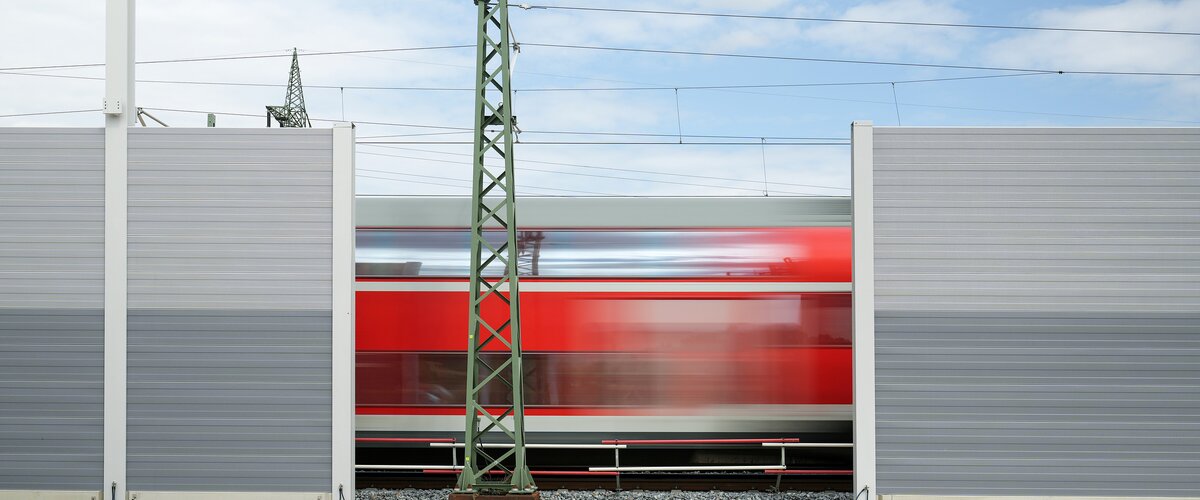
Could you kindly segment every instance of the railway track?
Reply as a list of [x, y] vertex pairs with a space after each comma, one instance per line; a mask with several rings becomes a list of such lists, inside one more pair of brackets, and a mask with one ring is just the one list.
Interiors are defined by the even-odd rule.
[[[620, 490], [668, 491], [672, 490], [691, 491], [775, 491], [777, 476], [763, 473], [622, 473], [620, 477]], [[358, 488], [401, 489], [407, 488], [424, 489], [440, 489], [453, 487], [456, 479], [455, 474], [427, 474], [407, 472], [373, 471], [359, 471], [356, 480]], [[846, 476], [808, 476], [784, 475], [779, 478], [778, 489], [782, 491], [826, 491], [849, 492], [852, 488], [852, 480]], [[567, 489], [572, 490], [617, 490], [616, 478], [612, 476], [540, 476], [535, 478], [539, 488], [543, 490]]]
[[[847, 447], [806, 447], [785, 449], [780, 446], [818, 446], [814, 440], [802, 445], [798, 439], [777, 440], [737, 439], [634, 440], [605, 441], [606, 445], [534, 445], [526, 451], [537, 483], [543, 489], [608, 490], [835, 491], [851, 491], [852, 450]], [[359, 469], [357, 482], [361, 488], [395, 489], [400, 488], [435, 489], [453, 487], [458, 471], [453, 468], [462, 463], [462, 447], [447, 439], [427, 444], [416, 438], [391, 443], [365, 442], [359, 445], [357, 462], [377, 467]]]

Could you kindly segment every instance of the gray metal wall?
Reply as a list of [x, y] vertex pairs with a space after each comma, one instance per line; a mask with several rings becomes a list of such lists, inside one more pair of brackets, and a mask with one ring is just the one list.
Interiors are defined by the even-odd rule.
[[171, 491], [327, 491], [331, 480], [331, 366], [332, 137], [329, 130], [197, 129], [131, 129], [129, 158], [128, 481], [130, 490]]
[[102, 481], [103, 409], [103, 130], [97, 129], [0, 128], [0, 490], [48, 489], [55, 490], [96, 490]]
[[1200, 482], [1200, 129], [1050, 129], [876, 128], [874, 149], [878, 490], [881, 494], [1095, 495], [1102, 496], [1196, 496]]

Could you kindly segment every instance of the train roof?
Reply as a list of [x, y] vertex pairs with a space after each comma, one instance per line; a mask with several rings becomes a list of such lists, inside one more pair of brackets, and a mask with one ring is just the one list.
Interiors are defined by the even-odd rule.
[[[600, 228], [657, 227], [765, 227], [850, 226], [850, 197], [520, 197], [518, 201], [519, 210], [518, 223], [521, 227], [563, 228], [596, 227]], [[358, 196], [356, 206], [356, 226], [363, 227], [465, 227], [469, 224], [470, 199], [466, 197], [396, 196]]]

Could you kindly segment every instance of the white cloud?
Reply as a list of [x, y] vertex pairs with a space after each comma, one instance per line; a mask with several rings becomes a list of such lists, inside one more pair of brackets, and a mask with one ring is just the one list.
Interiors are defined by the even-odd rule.
[[[553, 40], [557, 43], [628, 46], [683, 50], [732, 51], [776, 45], [795, 39], [800, 31], [796, 22], [737, 19], [716, 17], [621, 13], [617, 12], [589, 12], [582, 16], [577, 11], [547, 10], [520, 16], [522, 27], [518, 34], [527, 33], [524, 38], [531, 41]], [[789, 0], [688, 0], [684, 1], [633, 2], [604, 4], [604, 8], [740, 14], [784, 14], [797, 3]]]
[[[550, 92], [546, 93], [521, 93], [513, 101], [519, 110], [518, 117], [521, 129], [613, 131], [648, 130], [669, 123], [671, 130], [675, 128], [675, 115], [674, 102], [670, 95], [662, 93], [625, 95], [611, 92], [579, 93], [571, 92]], [[538, 139], [548, 139], [544, 135]]]
[[[1053, 69], [1095, 71], [1173, 72], [1197, 72], [1200, 68], [1200, 38], [1188, 36], [1141, 35], [1067, 32], [1029, 32], [1012, 36], [992, 44], [984, 50], [991, 61], [998, 65]], [[1058, 8], [1041, 11], [1032, 16], [1031, 23], [1038, 25], [1083, 28], [1103, 28], [1166, 31], [1194, 31], [1200, 16], [1200, 0], [1167, 1], [1153, 0], [1128, 0], [1120, 3], [1095, 7]], [[1160, 87], [1165, 85], [1179, 92], [1194, 96], [1200, 95], [1200, 83], [1197, 78], [1172, 79], [1139, 77], [1121, 77], [1121, 82], [1131, 85]]]
[[[1195, 37], [1125, 37], [1093, 47], [1075, 38], [1034, 38], [1053, 34], [1021, 33], [978, 53], [981, 40], [1004, 35], [952, 29], [554, 11], [513, 12], [518, 38], [526, 42], [572, 43], [690, 50], [928, 61], [1014, 57], [1007, 63], [1024, 65], [1071, 64], [1076, 68], [1196, 68]], [[474, 43], [474, 7], [467, 1], [209, 0], [201, 3], [172, 0], [138, 0], [138, 59], [187, 57], [283, 51], [294, 46], [309, 51]], [[520, 57], [517, 86], [593, 86], [643, 84], [753, 83], [816, 79], [804, 64], [528, 48]], [[806, 89], [804, 101], [781, 97], [788, 91], [684, 94], [682, 114], [685, 133], [841, 135], [849, 118], [893, 113], [879, 88]], [[629, 194], [754, 194], [761, 176], [761, 151], [756, 147], [526, 146], [517, 157], [744, 179], [749, 191], [537, 173], [522, 176], [531, 184]], [[103, 61], [103, 2], [92, 0], [40, 0], [36, 2], [6, 1], [0, 21], [0, 67]], [[316, 84], [471, 87], [474, 51], [466, 50], [301, 58], [308, 108], [313, 117], [338, 118], [341, 114], [340, 92], [310, 87]], [[671, 92], [621, 93], [518, 93], [516, 111], [523, 129], [675, 132], [675, 108]], [[865, 3], [781, 0], [628, 0], [604, 5], [648, 9], [957, 22], [988, 21], [970, 18], [963, 11], [974, 4], [947, 0], [869, 0]], [[348, 120], [467, 126], [472, 124], [470, 92], [347, 91], [344, 97]], [[265, 105], [281, 102], [284, 88], [167, 85], [139, 83], [139, 106], [250, 113], [250, 117], [220, 116], [219, 127], [263, 127]], [[1196, 0], [1173, 2], [1147, 0], [1102, 7], [1048, 10], [1022, 23], [1119, 26], [1188, 30], [1187, 21], [1199, 18]], [[98, 108], [103, 93], [103, 82], [0, 75], [0, 113]], [[803, 184], [849, 185], [846, 148], [769, 147], [770, 179]], [[287, 83], [287, 58], [208, 63], [147, 65], [137, 68], [140, 79]], [[465, 193], [469, 166], [363, 155], [359, 166], [456, 179], [450, 187], [360, 179], [363, 193]], [[0, 126], [101, 126], [100, 114], [0, 119]], [[893, 69], [831, 65], [822, 79], [857, 79], [898, 73]], [[154, 112], [173, 126], [204, 126], [205, 115]], [[428, 129], [360, 125], [359, 136], [432, 132]], [[1164, 100], [1163, 109], [1177, 109], [1194, 120], [1195, 100]], [[103, 76], [102, 68], [52, 72], [67, 75]], [[403, 140], [467, 140], [470, 134], [407, 138]], [[833, 107], [821, 99], [847, 99]], [[443, 146], [465, 154], [469, 146]]]
[[[910, 56], [926, 59], [945, 60], [957, 57], [973, 38], [973, 34], [965, 30], [944, 28], [873, 24], [841, 23], [819, 24], [805, 31], [805, 39], [840, 49], [851, 54], [891, 58]], [[947, 1], [931, 0], [887, 0], [880, 2], [866, 3], [849, 8], [836, 17], [845, 19], [908, 21], [951, 23], [960, 23], [968, 21], [966, 13]]]
[[[160, 0], [138, 1], [136, 47], [139, 60], [285, 51], [293, 45], [309, 51], [433, 45], [474, 41], [471, 32], [455, 29], [451, 20], [469, 12], [468, 4], [459, 9], [450, 9], [441, 1], [405, 2], [428, 13], [421, 17], [345, 7], [342, 2], [312, 0], [283, 2], [256, 0], [212, 0], [201, 3]], [[2, 66], [103, 62], [103, 2], [50, 0], [7, 4], [0, 28], [0, 44], [21, 49], [6, 51]], [[439, 66], [373, 61], [350, 57], [301, 57], [301, 66], [305, 84], [334, 83], [412, 85], [447, 82], [449, 76], [460, 72], [468, 82], [469, 70]], [[144, 84], [137, 85], [139, 106], [263, 113], [263, 106], [283, 100], [283, 88], [266, 88]], [[0, 94], [12, 97], [0, 102], [0, 114], [11, 112], [94, 108], [100, 105], [103, 82], [0, 75]], [[138, 79], [151, 79], [286, 83], [289, 60], [282, 58], [202, 63], [138, 65]], [[422, 116], [407, 115], [403, 121], [435, 123], [445, 118], [425, 102], [379, 92], [346, 95], [361, 107], [352, 110], [362, 119], [382, 119], [374, 110], [426, 108]], [[310, 88], [306, 93], [311, 116], [337, 117], [341, 112], [338, 92]], [[473, 58], [470, 50], [405, 53], [404, 57], [470, 65]], [[161, 112], [158, 116], [175, 125], [203, 125], [204, 116]], [[262, 126], [266, 118], [220, 117], [220, 125]], [[104, 76], [102, 67], [55, 72], [83, 76]], [[78, 117], [67, 123], [99, 125], [99, 115]], [[46, 123], [32, 118], [25, 123]]]

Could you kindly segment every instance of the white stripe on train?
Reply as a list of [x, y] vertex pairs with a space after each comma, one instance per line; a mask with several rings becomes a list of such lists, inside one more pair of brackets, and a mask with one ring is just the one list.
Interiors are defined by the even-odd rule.
[[[566, 433], [609, 434], [632, 433], [646, 434], [709, 433], [772, 433], [831, 432], [841, 430], [853, 417], [853, 405], [739, 405], [680, 415], [594, 415], [560, 416], [530, 415], [525, 417], [527, 433]], [[357, 415], [357, 431], [382, 432], [462, 432], [464, 423], [461, 415]]]
[[[725, 292], [828, 293], [851, 293], [851, 282], [734, 282], [652, 281], [525, 281], [521, 283], [521, 291], [526, 292]], [[469, 284], [465, 281], [360, 281], [356, 283], [356, 290], [363, 291], [466, 292]], [[507, 284], [501, 286], [500, 291], [507, 291]]]

